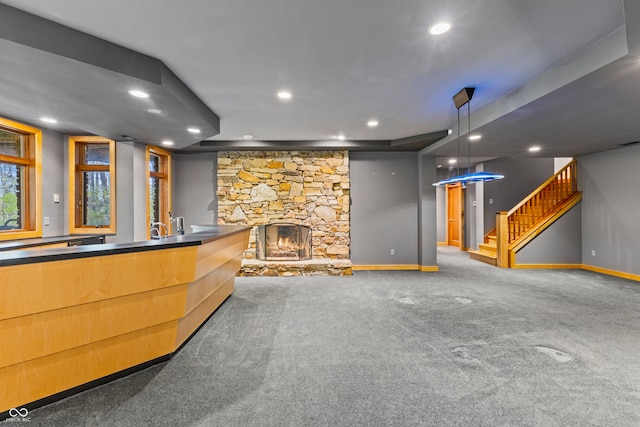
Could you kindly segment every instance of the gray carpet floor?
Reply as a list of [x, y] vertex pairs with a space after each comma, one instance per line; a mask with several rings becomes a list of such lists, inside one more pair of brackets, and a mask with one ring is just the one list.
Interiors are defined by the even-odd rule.
[[640, 426], [640, 283], [574, 270], [503, 270], [470, 260], [466, 254], [447, 248], [439, 248], [439, 273], [401, 272], [356, 272], [353, 277], [259, 278], [237, 278], [236, 291], [172, 360], [31, 412], [31, 425], [64, 426], [447, 426]]

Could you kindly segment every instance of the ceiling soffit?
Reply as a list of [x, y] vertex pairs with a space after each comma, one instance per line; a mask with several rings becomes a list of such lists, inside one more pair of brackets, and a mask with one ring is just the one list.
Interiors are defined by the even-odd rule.
[[[95, 134], [118, 140], [129, 139], [156, 145], [170, 139], [178, 150], [218, 134], [220, 130], [220, 119], [167, 67], [159, 60], [87, 34], [5, 5], [0, 4], [0, 68], [4, 71], [0, 86], [3, 96], [0, 100], [0, 114], [29, 123], [39, 123], [42, 115], [54, 117], [60, 123], [46, 127], [62, 133]], [[140, 89], [150, 94], [150, 98], [138, 99], [128, 94], [129, 89]], [[187, 131], [188, 127], [198, 128], [202, 132], [196, 136]]]

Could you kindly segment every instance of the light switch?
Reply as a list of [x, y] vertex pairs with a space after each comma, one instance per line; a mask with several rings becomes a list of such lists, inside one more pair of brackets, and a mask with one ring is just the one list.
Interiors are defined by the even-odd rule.
[[50, 224], [50, 218], [48, 217], [44, 217], [44, 224], [45, 226], [49, 226]]
[[60, 203], [60, 195], [58, 193], [54, 193], [53, 195], [53, 199], [54, 203]]

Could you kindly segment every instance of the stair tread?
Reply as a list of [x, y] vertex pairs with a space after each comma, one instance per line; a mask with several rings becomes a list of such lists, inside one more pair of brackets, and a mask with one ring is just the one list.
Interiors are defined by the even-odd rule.
[[496, 255], [488, 254], [484, 252], [476, 250], [469, 250], [468, 253], [470, 254], [470, 258], [479, 261], [492, 265], [496, 266], [497, 264], [497, 257]]
[[480, 251], [484, 251], [490, 253], [495, 253], [497, 250], [497, 245], [493, 244], [486, 244], [480, 243], [478, 246]]
[[488, 251], [481, 249], [477, 249], [479, 250], [470, 250], [467, 252], [476, 254], [490, 257], [495, 258], [497, 257], [497, 252]]

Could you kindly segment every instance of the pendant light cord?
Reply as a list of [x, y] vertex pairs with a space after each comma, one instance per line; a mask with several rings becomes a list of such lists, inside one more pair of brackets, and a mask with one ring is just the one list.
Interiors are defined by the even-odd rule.
[[458, 133], [457, 140], [457, 174], [459, 177], [460, 173], [460, 110], [461, 109], [457, 108], [457, 125], [458, 123], [457, 129]]
[[[465, 87], [452, 98], [457, 109], [457, 165], [457, 176], [441, 180], [433, 184], [433, 186], [443, 186], [451, 184], [461, 184], [462, 188], [466, 188], [466, 184], [484, 182], [503, 179], [505, 175], [484, 171], [471, 173], [471, 141], [470, 102], [476, 89], [472, 87]], [[467, 172], [464, 176], [460, 174], [460, 141], [461, 137], [460, 120], [460, 110], [466, 102], [467, 106], [468, 132]]]
[[471, 173], [470, 172], [470, 157], [471, 139], [471, 135], [470, 114], [470, 102], [471, 101], [467, 102], [468, 110], [468, 155], [467, 174]]

